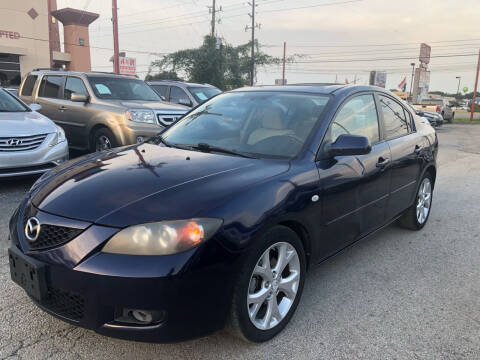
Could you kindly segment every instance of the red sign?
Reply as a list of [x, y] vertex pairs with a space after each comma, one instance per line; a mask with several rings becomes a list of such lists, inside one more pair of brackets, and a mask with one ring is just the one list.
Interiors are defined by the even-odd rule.
[[16, 39], [16, 40], [20, 38], [20, 33], [18, 32], [4, 30], [0, 30], [0, 38]]
[[420, 50], [420, 55], [419, 59], [421, 63], [423, 63], [427, 64], [430, 62], [431, 50], [431, 46], [428, 45], [422, 42]]
[[120, 70], [120, 74], [127, 75], [135, 76], [136, 74], [136, 60], [135, 58], [121, 57], [119, 59]]

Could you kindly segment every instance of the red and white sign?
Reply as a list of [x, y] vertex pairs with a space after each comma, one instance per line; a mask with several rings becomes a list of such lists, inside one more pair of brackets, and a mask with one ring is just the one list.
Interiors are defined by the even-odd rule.
[[121, 57], [119, 59], [120, 70], [120, 74], [134, 76], [136, 75], [136, 60], [135, 58]]
[[421, 63], [427, 64], [430, 62], [431, 50], [431, 46], [428, 45], [424, 43], [422, 43], [420, 49], [420, 54], [419, 59]]
[[0, 30], [0, 38], [4, 38], [13, 39], [17, 40], [20, 39], [20, 33], [18, 32], [4, 30]]

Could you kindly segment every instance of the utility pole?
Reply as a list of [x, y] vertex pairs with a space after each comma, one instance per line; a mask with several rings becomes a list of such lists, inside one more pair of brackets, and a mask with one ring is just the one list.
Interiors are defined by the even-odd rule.
[[284, 42], [283, 60], [283, 64], [282, 79], [282, 85], [286, 85], [285, 71], [286, 61], [286, 42]]
[[475, 84], [472, 101], [471, 108], [470, 122], [471, 121], [473, 121], [474, 111], [476, 100], [477, 89], [479, 76], [480, 64], [480, 49], [477, 63], [476, 76]]
[[458, 83], [456, 95], [457, 97], [459, 93], [459, 89], [461, 80], [461, 76], [457, 76], [456, 79], [458, 79]]
[[222, 7], [220, 6], [217, 10], [216, 4], [216, 0], [212, 0], [212, 7], [207, 7], [209, 8], [209, 12], [212, 14], [211, 27], [211, 36], [213, 37], [217, 36], [215, 34], [216, 28], [215, 30], [216, 24], [217, 22], [219, 23], [220, 23], [220, 19], [217, 20], [216, 17], [216, 13], [222, 11]]
[[252, 23], [251, 21], [251, 26], [246, 26], [245, 31], [247, 31], [251, 28], [251, 59], [250, 80], [250, 85], [252, 86], [254, 85], [255, 69], [255, 28], [259, 28], [260, 30], [261, 24], [255, 23], [255, 16], [256, 8], [258, 5], [256, 4], [256, 0], [251, 0], [253, 1], [248, 3], [252, 8], [252, 12], [248, 15], [251, 17]]
[[48, 29], [49, 49], [49, 63], [50, 61], [49, 67], [51, 68], [55, 67], [53, 65], [53, 47], [52, 40], [53, 42], [52, 35], [52, 25], [51, 4], [50, 0], [47, 0], [48, 23]]
[[113, 29], [114, 51], [113, 61], [114, 65], [114, 71], [115, 75], [120, 73], [119, 54], [119, 49], [118, 28], [118, 23], [117, 4], [117, 0], [112, 0], [112, 17]]
[[412, 74], [411, 78], [410, 89], [409, 96], [412, 102], [413, 102], [412, 97], [412, 91], [414, 79], [415, 63], [411, 63], [410, 65], [412, 66]]

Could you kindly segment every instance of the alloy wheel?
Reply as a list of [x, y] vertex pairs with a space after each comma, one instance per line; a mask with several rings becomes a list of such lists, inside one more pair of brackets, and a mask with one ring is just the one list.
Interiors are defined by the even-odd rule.
[[418, 193], [417, 199], [416, 212], [417, 220], [419, 224], [423, 224], [426, 220], [428, 216], [430, 210], [432, 194], [432, 190], [431, 183], [429, 178], [424, 178], [420, 186]]
[[250, 320], [255, 327], [261, 330], [268, 330], [274, 328], [285, 318], [296, 298], [300, 282], [301, 270], [299, 257], [295, 248], [290, 244], [286, 242], [279, 242], [272, 245], [265, 251], [257, 262], [250, 279], [247, 297], [247, 309]]
[[101, 151], [110, 149], [112, 147], [110, 139], [106, 136], [104, 135], [102, 135], [98, 137], [96, 143], [96, 151]]

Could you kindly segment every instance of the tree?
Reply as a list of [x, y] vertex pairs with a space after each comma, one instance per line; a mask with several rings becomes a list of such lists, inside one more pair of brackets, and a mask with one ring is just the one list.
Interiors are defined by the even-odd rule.
[[[236, 47], [226, 43], [220, 43], [220, 39], [210, 36], [205, 36], [203, 44], [198, 48], [181, 50], [167, 55], [162, 58], [151, 63], [150, 70], [157, 69], [161, 73], [172, 72], [185, 74], [189, 81], [200, 83], [209, 83], [221, 89], [236, 88], [244, 86], [249, 83], [251, 60], [250, 54], [251, 46], [251, 42]], [[255, 42], [256, 51], [255, 58], [256, 67], [274, 64], [280, 64], [283, 59], [274, 57], [261, 52], [259, 42]], [[291, 63], [296, 56], [291, 56], [288, 60]], [[157, 76], [148, 74], [147, 76]]]
[[179, 77], [175, 71], [163, 71], [152, 75], [151, 74], [147, 74], [145, 81], [158, 80], [175, 80], [182, 81], [183, 79]]

